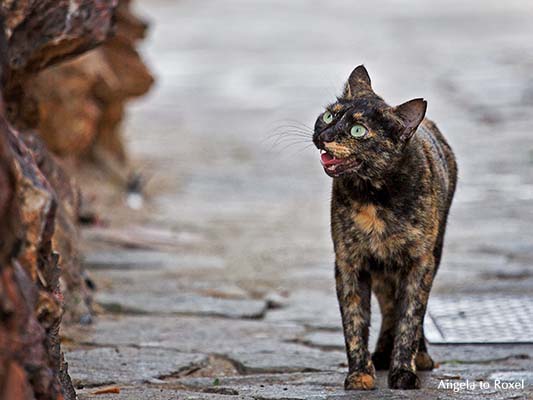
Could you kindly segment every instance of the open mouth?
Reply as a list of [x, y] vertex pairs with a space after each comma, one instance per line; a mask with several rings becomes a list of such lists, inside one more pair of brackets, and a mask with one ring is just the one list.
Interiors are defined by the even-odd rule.
[[358, 160], [354, 157], [338, 158], [324, 150], [321, 150], [321, 162], [324, 169], [327, 174], [332, 177], [336, 177], [346, 172], [350, 171], [354, 171], [358, 169], [362, 165], [362, 161]]

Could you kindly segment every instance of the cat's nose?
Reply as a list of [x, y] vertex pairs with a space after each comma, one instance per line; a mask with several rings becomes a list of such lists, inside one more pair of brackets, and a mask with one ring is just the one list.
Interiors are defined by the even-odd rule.
[[336, 134], [333, 128], [328, 128], [320, 133], [319, 136], [319, 140], [324, 143], [331, 142], [332, 142], [335, 140]]

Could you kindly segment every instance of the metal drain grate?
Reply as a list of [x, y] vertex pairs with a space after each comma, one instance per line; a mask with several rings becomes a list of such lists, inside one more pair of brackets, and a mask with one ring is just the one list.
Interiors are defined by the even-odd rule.
[[441, 297], [437, 296], [430, 298], [424, 330], [430, 343], [527, 343], [533, 343], [533, 297], [524, 295], [456, 295], [448, 297]]

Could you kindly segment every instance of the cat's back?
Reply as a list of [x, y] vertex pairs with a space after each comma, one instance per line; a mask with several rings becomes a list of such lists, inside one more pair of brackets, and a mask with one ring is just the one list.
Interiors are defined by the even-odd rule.
[[449, 196], [450, 202], [454, 192], [457, 180], [457, 165], [455, 156], [451, 147], [444, 136], [433, 121], [425, 118], [418, 128], [416, 133], [413, 138], [415, 143], [422, 148], [427, 159], [433, 176], [436, 181], [441, 183], [441, 189]]

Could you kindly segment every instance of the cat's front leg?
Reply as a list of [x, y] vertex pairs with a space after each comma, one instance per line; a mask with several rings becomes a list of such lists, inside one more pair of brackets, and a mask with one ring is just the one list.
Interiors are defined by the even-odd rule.
[[368, 349], [368, 341], [370, 318], [370, 304], [371, 282], [370, 273], [342, 260], [337, 260], [335, 270], [337, 294], [341, 312], [349, 369], [348, 375], [345, 381], [345, 389], [354, 390], [369, 390], [375, 388], [375, 372]]
[[390, 389], [420, 389], [420, 381], [416, 374], [415, 358], [418, 350], [422, 329], [423, 318], [425, 314], [430, 291], [433, 282], [435, 265], [431, 254], [420, 260], [400, 281], [398, 296], [399, 307], [398, 322], [395, 335], [394, 346], [388, 380]]

